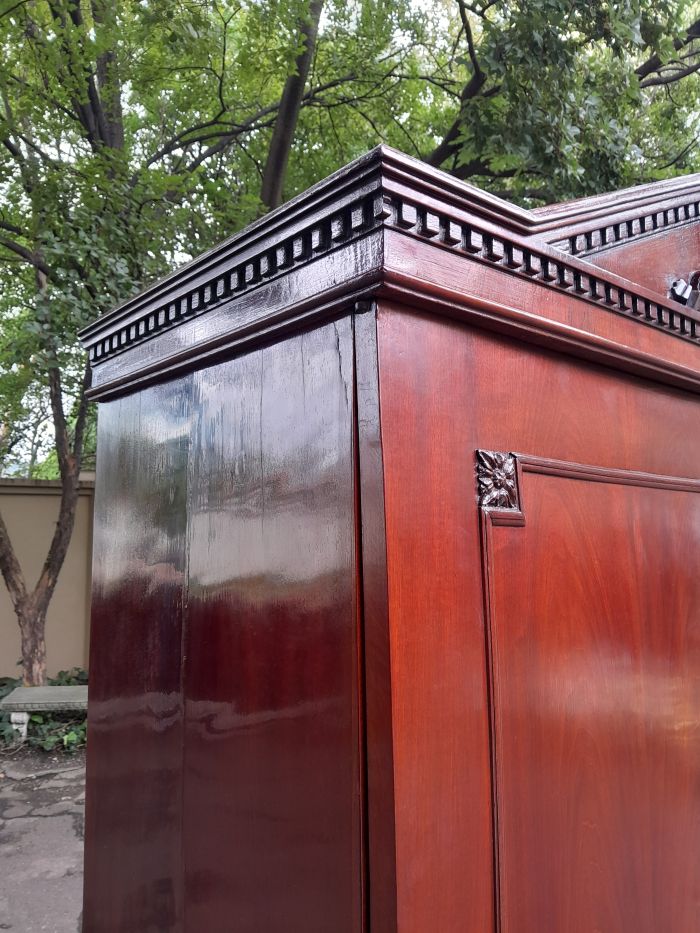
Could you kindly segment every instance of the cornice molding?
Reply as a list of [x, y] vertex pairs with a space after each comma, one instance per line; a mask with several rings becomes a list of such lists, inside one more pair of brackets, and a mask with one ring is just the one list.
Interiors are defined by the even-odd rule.
[[225, 304], [292, 271], [355, 241], [381, 225], [384, 207], [381, 196], [369, 194], [340, 207], [327, 215], [283, 238], [274, 245], [266, 245], [258, 252], [250, 253], [241, 260], [234, 254], [224, 268], [219, 268], [210, 275], [200, 276], [192, 286], [165, 300], [155, 301], [144, 311], [127, 315], [104, 333], [96, 332], [97, 339], [90, 341], [91, 336], [86, 330], [80, 335], [89, 351], [90, 361], [94, 365], [164, 331]]
[[629, 216], [587, 229], [575, 229], [563, 237], [548, 240], [552, 246], [570, 255], [587, 256], [676, 227], [698, 221], [700, 217], [700, 195], [694, 194], [689, 199], [660, 207], [646, 208]]
[[558, 202], [534, 209], [530, 212], [541, 229], [554, 228], [563, 224], [581, 223], [622, 211], [642, 211], [645, 206], [659, 204], [668, 200], [683, 200], [700, 190], [700, 173], [696, 173], [638, 185], [605, 193], [563, 202]]
[[603, 269], [590, 265], [575, 257], [570, 257], [534, 238], [527, 239], [475, 220], [465, 222], [459, 217], [446, 211], [427, 209], [403, 197], [385, 193], [385, 225], [455, 251], [473, 260], [500, 267], [504, 271], [536, 282], [546, 287], [566, 292], [597, 307], [625, 315], [637, 321], [694, 343], [700, 342], [700, 313], [674, 301], [668, 301], [661, 296]]
[[[605, 311], [621, 314], [668, 334], [696, 344], [700, 339], [700, 313], [585, 262], [580, 256], [592, 248], [653, 232], [675, 223], [688, 223], [700, 219], [700, 180], [698, 176], [621, 193], [621, 200], [627, 212], [643, 209], [645, 214], [620, 220], [611, 195], [537, 212], [523, 210], [382, 145], [151, 287], [83, 330], [80, 337], [89, 353], [94, 372], [95, 395], [100, 396], [109, 364], [119, 355], [129, 359], [119, 383], [137, 382], [140, 374], [154, 372], [166, 355], [163, 333], [183, 328], [178, 358], [203, 358], [210, 347], [225, 342], [227, 331], [249, 335], [269, 328], [272, 313], [276, 324], [293, 319], [299, 302], [291, 284], [306, 275], [304, 306], [328, 304], [329, 281], [310, 272], [313, 265], [328, 259], [334, 297], [342, 294], [344, 287], [357, 298], [358, 282], [381, 285], [382, 246], [373, 245], [370, 270], [360, 242], [390, 229], [461, 256], [465, 261], [486, 264], [550, 289], [558, 290]], [[570, 233], [572, 223], [582, 221], [608, 233]], [[558, 248], [546, 240], [565, 231], [567, 235]], [[275, 300], [250, 300], [256, 291]], [[669, 198], [683, 194], [686, 200], [669, 205]], [[601, 225], [599, 216], [604, 212], [612, 220]], [[215, 335], [207, 322], [216, 321]], [[238, 314], [245, 307], [244, 321]]]

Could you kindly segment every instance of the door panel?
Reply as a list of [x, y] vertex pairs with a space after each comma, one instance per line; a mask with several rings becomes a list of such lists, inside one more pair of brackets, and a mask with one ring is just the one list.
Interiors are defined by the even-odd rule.
[[[631, 933], [690, 933], [700, 926], [700, 650], [700, 577], [695, 556], [700, 552], [700, 482], [523, 458], [519, 458], [517, 477], [508, 489], [508, 469], [483, 461], [480, 470], [490, 653], [501, 933]], [[494, 475], [504, 494], [492, 496]]]

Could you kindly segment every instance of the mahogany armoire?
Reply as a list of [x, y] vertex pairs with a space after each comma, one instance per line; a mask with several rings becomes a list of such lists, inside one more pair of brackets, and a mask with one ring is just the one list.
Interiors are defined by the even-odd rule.
[[700, 318], [693, 291], [670, 288], [700, 268], [700, 176], [685, 177], [528, 212], [387, 148], [379, 147], [99, 320], [81, 334], [93, 366], [93, 397], [100, 400], [90, 680], [84, 933], [698, 933], [700, 922]]

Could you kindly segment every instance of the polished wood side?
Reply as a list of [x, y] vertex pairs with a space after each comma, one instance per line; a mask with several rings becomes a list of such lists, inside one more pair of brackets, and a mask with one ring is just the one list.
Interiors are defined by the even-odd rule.
[[545, 929], [578, 933], [613, 930], [623, 933], [694, 933], [700, 920], [700, 852], [698, 714], [700, 710], [700, 579], [691, 556], [700, 549], [700, 481], [679, 488], [670, 480], [622, 473], [586, 475], [564, 463], [543, 474], [524, 466], [519, 483], [524, 526], [505, 525], [510, 512], [484, 512], [492, 668], [501, 932], [532, 933]]
[[86, 844], [85, 929], [95, 933], [227, 931], [358, 931], [363, 927], [359, 660], [353, 439], [354, 379], [352, 320], [348, 318], [195, 374], [101, 406], [99, 475], [96, 511]]
[[378, 324], [381, 430], [383, 451], [393, 731], [393, 767], [396, 831], [396, 894], [399, 933], [486, 933], [493, 929], [493, 859], [487, 694], [477, 518], [468, 440], [473, 421], [472, 348], [465, 329], [453, 325], [396, 312], [380, 304]]
[[[694, 395], [386, 302], [379, 305], [378, 332], [381, 425], [384, 467], [392, 681], [398, 918], [401, 933], [438, 929], [445, 933], [490, 933], [494, 928], [495, 879], [490, 771], [488, 676], [475, 453], [480, 448], [500, 451], [521, 450], [537, 456], [668, 475], [697, 477], [700, 458], [700, 407]], [[661, 629], [655, 626], [619, 635], [606, 676], [614, 678], [637, 668], [643, 710], [649, 713], [654, 696], [649, 672], [654, 670], [667, 688], [689, 706], [691, 685], [675, 686], [674, 674], [690, 676], [678, 666], [682, 644], [696, 652], [696, 629], [681, 636], [676, 627]], [[672, 541], [679, 511], [665, 507], [668, 497], [686, 494], [646, 490], [637, 494], [649, 514], [644, 527], [658, 536], [647, 554], [669, 549], [659, 566], [681, 584], [678, 600], [693, 596], [684, 566], [671, 570], [671, 560], [689, 563]], [[636, 855], [631, 844], [624, 850], [630, 866], [617, 893], [622, 901], [634, 899], [635, 864], [653, 861], [665, 820], [672, 834], [677, 814], [663, 810], [670, 798], [664, 795], [655, 839], [632, 837], [645, 851]], [[676, 603], [658, 571], [650, 571], [649, 584], [640, 583], [640, 595], [655, 600], [645, 610], [666, 622], [678, 610], [688, 626], [689, 606]], [[674, 744], [672, 720], [689, 743], [693, 741], [681, 706], [665, 713], [664, 725], [648, 721], [649, 740], [662, 754]], [[690, 749], [674, 778], [686, 817], [698, 820], [697, 782], [691, 790], [689, 767], [693, 753]], [[698, 894], [688, 887], [689, 869], [669, 885], [666, 898], [683, 895], [684, 907], [670, 908], [666, 916], [687, 923]], [[575, 598], [560, 576], [550, 572], [533, 577], [542, 600]], [[576, 538], [560, 539], [551, 527], [539, 546], [562, 551], [555, 559], [563, 563]], [[638, 914], [632, 906], [626, 926], [582, 926], [577, 931], [635, 933]], [[594, 773], [601, 784], [621, 782], [611, 752]], [[689, 862], [697, 862], [698, 837], [687, 835], [677, 843]], [[512, 926], [507, 933], [569, 929], [566, 925], [551, 925], [539, 914], [540, 926]], [[563, 681], [563, 697], [553, 699], [548, 715], [556, 721], [569, 694]], [[638, 550], [623, 572], [648, 572]], [[544, 873], [536, 879], [540, 891], [558, 882]], [[687, 522], [679, 526], [686, 548], [694, 541]], [[598, 560], [589, 571], [604, 580], [606, 566]], [[634, 522], [627, 512], [627, 533], [634, 542]], [[592, 515], [601, 517], [600, 499], [591, 502]], [[514, 539], [525, 529], [498, 529]], [[620, 815], [622, 829], [631, 820], [630, 809]], [[641, 763], [643, 756], [631, 754], [627, 764]], [[533, 784], [536, 774], [515, 775]], [[581, 553], [593, 553], [584, 539]], [[598, 730], [608, 728], [601, 713]], [[591, 539], [597, 543], [606, 524]], [[661, 771], [648, 776], [653, 785]], [[698, 719], [697, 694], [692, 707]], [[665, 505], [653, 505], [660, 494]]]
[[[505, 334], [567, 354], [695, 391], [700, 389], [697, 343], [674, 336], [630, 313], [631, 301], [625, 313], [619, 313], [613, 308], [598, 307], [578, 297], [573, 287], [558, 289], [544, 286], [541, 279], [511, 276], [503, 264], [465, 261], [454, 249], [436, 248], [430, 243], [389, 230], [386, 234], [385, 269], [381, 295], [388, 300]], [[586, 268], [595, 276], [595, 267], [585, 263]]]
[[694, 223], [626, 243], [622, 242], [615, 247], [586, 255], [586, 261], [653, 289], [662, 295], [668, 295], [672, 282], [679, 277], [686, 278], [700, 266], [700, 224]]
[[[94, 365], [93, 395], [101, 400], [96, 527], [86, 851], [85, 933], [623, 933], [690, 933], [697, 904], [697, 589], [688, 568], [697, 544], [695, 491], [566, 475], [525, 472], [525, 513], [513, 507], [493, 533], [486, 565], [475, 469], [477, 448], [666, 476], [697, 477], [700, 460], [700, 313], [666, 298], [664, 285], [687, 272], [697, 246], [700, 187], [696, 178], [538, 212], [523, 211], [383, 147], [89, 327], [83, 334]], [[580, 259], [578, 254], [622, 236], [630, 242]], [[649, 216], [665, 233], [647, 236]]]
[[195, 431], [189, 481], [189, 581], [185, 651], [184, 857], [186, 930], [196, 933], [352, 933], [361, 929], [360, 774], [358, 719], [357, 614], [355, 604], [352, 323], [350, 317], [194, 374]]
[[366, 771], [365, 820], [365, 846], [367, 855], [368, 929], [391, 933], [397, 930], [396, 853], [396, 823], [394, 789], [393, 717], [390, 630], [389, 626], [383, 457], [381, 430], [377, 343], [376, 306], [369, 302], [355, 315], [356, 437], [357, 500], [357, 528], [360, 544], [358, 588], [361, 597], [363, 678], [365, 767]]
[[182, 757], [181, 648], [187, 536], [186, 495], [192, 382], [190, 377], [102, 406], [99, 414], [98, 479], [95, 509], [85, 852], [85, 894], [83, 928], [87, 933], [183, 932], [184, 928], [182, 886]]

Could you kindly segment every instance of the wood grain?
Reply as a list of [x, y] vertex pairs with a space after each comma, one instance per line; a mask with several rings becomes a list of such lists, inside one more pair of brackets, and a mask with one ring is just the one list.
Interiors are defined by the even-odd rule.
[[393, 312], [380, 304], [378, 330], [382, 443], [383, 447], [393, 722], [393, 768], [396, 820], [396, 892], [400, 933], [423, 933], [431, 928], [446, 933], [484, 933], [493, 927], [493, 882], [490, 772], [484, 629], [481, 602], [480, 560], [473, 466], [465, 445], [473, 418], [471, 345], [464, 330]]
[[[693, 395], [395, 305], [380, 303], [378, 322], [382, 440], [384, 460], [391, 652], [399, 930], [412, 932], [428, 928], [489, 933], [500, 918], [493, 912], [498, 893], [491, 867], [499, 856], [506, 890], [503, 920], [507, 933], [574, 930], [578, 933], [671, 929], [688, 933], [697, 926], [697, 785], [698, 745], [693, 734], [700, 706], [697, 654], [697, 575], [687, 557], [697, 546], [696, 487], [700, 457], [700, 410]], [[577, 888], [576, 834], [566, 841], [559, 823], [547, 838], [545, 804], [537, 789], [544, 770], [549, 792], [561, 803], [576, 775], [578, 746], [562, 764], [567, 722], [556, 719], [574, 691], [566, 667], [567, 645], [550, 640], [538, 648], [536, 676], [546, 668], [552, 650], [551, 711], [537, 753], [527, 760], [527, 729], [540, 729], [524, 686], [510, 700], [501, 729], [521, 757], [509, 751], [509, 819], [494, 838], [492, 799], [492, 757], [499, 775], [503, 748], [490, 745], [487, 649], [475, 465], [475, 450], [526, 451], [541, 473], [527, 473], [522, 499], [525, 528], [516, 511], [497, 529], [499, 582], [514, 608], [498, 602], [499, 648], [509, 664], [510, 637], [530, 620], [528, 598], [545, 613], [552, 606], [585, 621], [609, 599], [623, 631], [602, 630], [600, 646], [589, 645], [584, 674], [612, 699], [616, 698], [617, 664], [636, 670], [637, 717], [626, 766], [614, 743], [622, 740], [624, 713], [610, 723], [591, 706], [589, 723], [602, 749], [581, 779], [583, 807], [600, 806], [599, 819], [613, 819], [605, 807], [623, 797], [630, 767], [642, 769], [629, 804], [605, 832], [618, 834], [613, 877], [621, 900], [613, 909], [610, 888], [594, 888], [592, 849], [585, 877]], [[591, 490], [568, 514], [564, 490], [534, 532], [530, 527], [530, 491], [548, 483]], [[649, 877], [641, 861], [658, 851], [666, 862], [643, 905], [656, 897], [653, 928], [636, 907], [625, 914], [621, 907]], [[674, 684], [680, 705], [666, 711], [662, 727], [644, 720], [658, 701], [652, 673], [662, 664], [662, 691]], [[671, 764], [671, 718], [683, 708], [686, 754]], [[566, 482], [545, 472], [553, 459], [593, 465]], [[520, 685], [535, 647], [523, 634], [516, 657]], [[649, 489], [648, 473], [658, 477], [678, 477], [678, 488]], [[617, 524], [608, 528], [604, 504], [608, 495], [616, 496]], [[540, 824], [523, 815], [529, 799], [532, 793]], [[685, 829], [680, 831], [673, 794], [679, 794]], [[618, 486], [616, 471], [629, 471], [630, 485]], [[609, 787], [607, 801], [592, 802], [600, 787]], [[503, 560], [501, 539], [510, 544], [510, 560]], [[656, 819], [659, 834], [641, 836]], [[610, 640], [610, 658], [595, 655]], [[522, 551], [517, 543], [525, 533], [530, 544]], [[567, 829], [582, 827], [571, 817]]]
[[95, 511], [86, 806], [84, 930], [94, 933], [122, 933], [141, 930], [184, 932], [182, 876], [182, 772], [183, 714], [181, 690], [181, 649], [187, 558], [187, 466], [190, 442], [192, 377], [102, 406], [99, 421], [98, 477]]
[[360, 777], [354, 591], [355, 570], [352, 430], [353, 408], [353, 357], [350, 318], [198, 373], [193, 384], [197, 422], [189, 492], [189, 573], [185, 676], [184, 836], [186, 929], [225, 933], [233, 928], [241, 933], [350, 933], [361, 929]]
[[643, 486], [638, 475], [617, 472], [606, 479], [560, 464], [544, 473], [523, 468], [521, 494], [526, 523], [520, 528], [491, 527], [486, 513], [498, 835], [500, 928], [505, 933], [527, 933], [544, 928], [582, 933], [598, 930], [641, 931], [695, 931], [700, 915], [700, 867], [691, 854], [700, 846], [698, 710], [700, 706], [700, 580], [686, 556], [700, 545], [700, 480], [693, 484], [649, 476]]
[[668, 292], [674, 280], [681, 277], [686, 278], [700, 265], [700, 229], [697, 224], [689, 224], [673, 230], [626, 243], [620, 243], [616, 247], [587, 255], [588, 261], [604, 269], [639, 282], [659, 292]]
[[377, 347], [376, 308], [372, 304], [355, 315], [355, 342], [357, 417], [358, 529], [361, 546], [358, 586], [360, 590], [363, 634], [364, 701], [367, 792], [365, 817], [367, 829], [367, 878], [369, 901], [368, 927], [391, 933], [397, 929], [396, 848], [396, 821], [394, 787], [394, 761], [391, 648], [388, 608], [386, 526]]
[[700, 584], [694, 561], [700, 542], [700, 314], [667, 298], [668, 279], [688, 272], [700, 227], [700, 182], [695, 176], [534, 212], [519, 209], [382, 147], [86, 329], [100, 399], [89, 727], [85, 933], [695, 933], [700, 927], [700, 741]]

